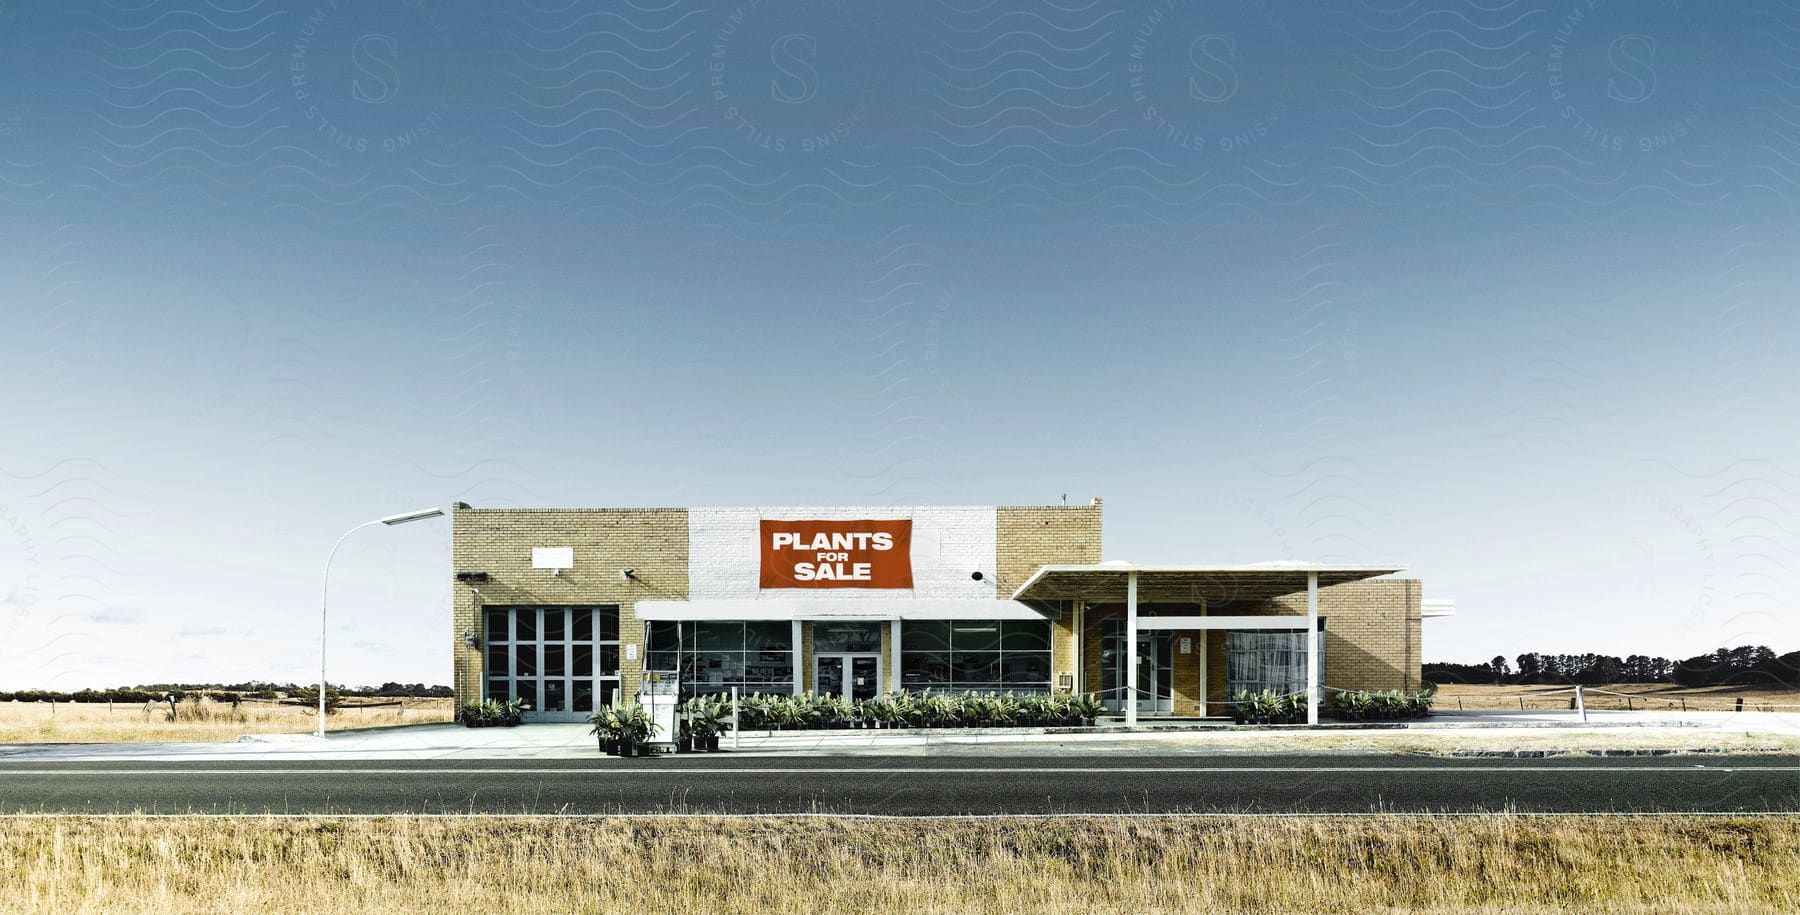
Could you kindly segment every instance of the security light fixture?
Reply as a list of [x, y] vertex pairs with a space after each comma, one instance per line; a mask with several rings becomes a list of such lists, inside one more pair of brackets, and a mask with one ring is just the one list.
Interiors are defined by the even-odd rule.
[[620, 575], [621, 581], [628, 582], [632, 581], [636, 576], [635, 569], [630, 568], [620, 570]]

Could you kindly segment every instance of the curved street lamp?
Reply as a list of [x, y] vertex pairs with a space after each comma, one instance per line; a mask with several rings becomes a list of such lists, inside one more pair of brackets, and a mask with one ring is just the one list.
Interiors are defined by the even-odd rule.
[[339, 548], [355, 531], [378, 524], [390, 526], [442, 516], [443, 510], [433, 507], [381, 518], [362, 523], [350, 529], [334, 545], [325, 563], [324, 582], [322, 594], [320, 654], [320, 674], [318, 698], [318, 737], [323, 738], [325, 734], [326, 706], [326, 623], [328, 603], [329, 573], [332, 560]]

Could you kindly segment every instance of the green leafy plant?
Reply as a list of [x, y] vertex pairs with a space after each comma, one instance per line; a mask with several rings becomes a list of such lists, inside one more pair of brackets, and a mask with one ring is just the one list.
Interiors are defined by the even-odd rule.
[[695, 736], [709, 738], [718, 736], [725, 727], [727, 712], [716, 702], [700, 702], [690, 709], [688, 715], [689, 726]]
[[1423, 717], [1430, 711], [1435, 691], [1430, 689], [1414, 692], [1395, 690], [1371, 691], [1347, 691], [1336, 693], [1332, 703], [1333, 714], [1344, 720], [1393, 720]]
[[592, 727], [589, 734], [598, 736], [604, 739], [617, 740], [623, 735], [623, 729], [613, 708], [600, 708], [589, 716], [588, 720]]
[[1281, 694], [1269, 689], [1255, 692], [1240, 690], [1235, 693], [1230, 703], [1234, 720], [1239, 723], [1272, 724], [1296, 723], [1306, 717], [1305, 693]]
[[1099, 716], [1105, 712], [1104, 704], [1097, 695], [1089, 693], [1070, 698], [1070, 711], [1085, 724], [1092, 725]]
[[649, 741], [660, 728], [642, 706], [635, 703], [629, 703], [613, 709], [613, 715], [617, 722], [619, 739], [640, 743]]

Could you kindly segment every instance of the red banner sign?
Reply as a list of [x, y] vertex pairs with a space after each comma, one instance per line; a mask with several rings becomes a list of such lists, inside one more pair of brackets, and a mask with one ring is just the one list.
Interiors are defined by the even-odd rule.
[[762, 519], [760, 530], [761, 555], [760, 588], [875, 588], [908, 589], [914, 587], [910, 559], [911, 520], [811, 520], [799, 521]]

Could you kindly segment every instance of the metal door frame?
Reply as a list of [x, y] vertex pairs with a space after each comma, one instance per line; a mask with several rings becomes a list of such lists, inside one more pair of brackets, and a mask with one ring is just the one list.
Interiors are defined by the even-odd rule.
[[881, 652], [829, 652], [814, 654], [813, 659], [812, 677], [813, 691], [818, 692], [820, 665], [822, 660], [829, 659], [839, 660], [844, 666], [843, 689], [840, 697], [848, 701], [852, 701], [853, 681], [853, 659], [865, 658], [874, 660], [876, 667], [874, 682], [875, 688], [875, 696], [887, 691], [883, 688], [885, 663]]

